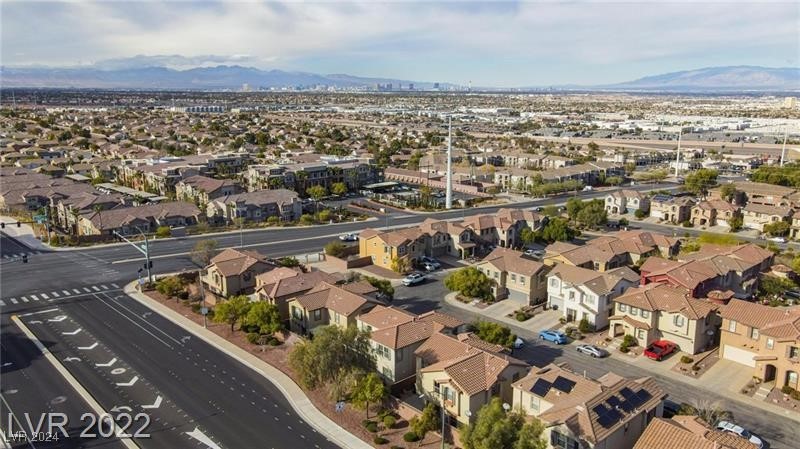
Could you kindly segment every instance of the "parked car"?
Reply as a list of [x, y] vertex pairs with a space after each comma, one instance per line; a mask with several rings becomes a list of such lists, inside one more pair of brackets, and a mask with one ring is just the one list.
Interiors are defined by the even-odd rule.
[[593, 187], [591, 186], [585, 186], [582, 190], [582, 191], [587, 192], [593, 191]]
[[429, 264], [435, 267], [433, 269], [437, 269], [441, 268], [441, 264], [437, 259], [430, 257], [424, 256], [419, 260], [424, 264]]
[[543, 207], [539, 206], [537, 206], [533, 208], [533, 211], [538, 212], [539, 212], [543, 211]]
[[436, 270], [438, 267], [437, 265], [429, 262], [426, 262], [422, 264], [422, 266], [427, 272], [431, 272]]
[[768, 240], [779, 243], [786, 243], [786, 239], [784, 237], [776, 236], [778, 237], [773, 237]]
[[528, 249], [524, 251], [524, 255], [539, 259], [543, 258], [546, 254], [544, 250], [540, 250]]
[[523, 347], [524, 345], [524, 340], [519, 337], [517, 337], [514, 342], [513, 347], [515, 349], [519, 349]]
[[583, 344], [577, 346], [576, 350], [584, 354], [589, 355], [595, 358], [601, 358], [605, 357], [609, 355], [608, 351], [593, 345]]
[[716, 428], [721, 431], [734, 434], [739, 436], [747, 440], [759, 448], [763, 448], [763, 443], [761, 439], [742, 427], [730, 422], [726, 421], [721, 421], [717, 424]]
[[544, 330], [539, 332], [539, 339], [542, 340], [550, 341], [557, 344], [567, 344], [567, 337], [563, 332], [555, 330]]
[[644, 352], [645, 356], [654, 360], [659, 361], [676, 350], [677, 346], [675, 343], [665, 340], [657, 340], [648, 345]]
[[340, 240], [349, 242], [354, 241], [358, 241], [358, 235], [354, 233], [347, 233], [349, 234], [344, 234], [339, 236]]
[[408, 275], [402, 280], [402, 285], [408, 286], [415, 285], [424, 282], [425, 278], [423, 274], [414, 272]]

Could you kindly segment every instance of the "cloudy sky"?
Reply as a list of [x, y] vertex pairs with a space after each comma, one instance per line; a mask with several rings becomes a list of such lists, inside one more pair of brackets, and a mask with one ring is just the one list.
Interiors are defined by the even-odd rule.
[[85, 1], [46, 2], [34, 0], [1, 0], [2, 37], [0, 63], [11, 66], [32, 65], [68, 66], [94, 64], [108, 68], [125, 66], [134, 55], [137, 62], [183, 68], [233, 63], [261, 68], [388, 77], [423, 81], [438, 81], [485, 86], [527, 86], [612, 83], [672, 71], [720, 65], [753, 65], [788, 67], [800, 65], [800, 2], [658, 2], [552, 1], [518, 2], [405, 1], [383, 2], [201, 2], [181, 0], [163, 2]]

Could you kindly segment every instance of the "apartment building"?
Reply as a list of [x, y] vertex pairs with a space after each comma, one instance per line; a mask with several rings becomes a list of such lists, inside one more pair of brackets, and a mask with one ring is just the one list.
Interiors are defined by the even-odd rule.
[[609, 319], [610, 323], [608, 335], [611, 339], [627, 335], [634, 337], [639, 345], [644, 347], [656, 340], [665, 339], [676, 343], [682, 351], [693, 355], [710, 349], [715, 345], [718, 338], [721, 319], [717, 313], [719, 306], [709, 301], [692, 298], [687, 289], [666, 284], [655, 283], [635, 288], [630, 288], [622, 295], [614, 299], [614, 314]]
[[672, 257], [679, 253], [681, 241], [679, 238], [669, 237], [656, 233], [637, 230], [608, 233], [599, 238], [593, 239], [583, 245], [576, 245], [565, 242], [556, 242], [546, 247], [546, 253], [543, 263], [550, 265], [561, 263], [591, 269], [602, 272], [616, 268], [635, 264], [640, 260], [651, 256], [662, 255], [666, 257]]
[[579, 321], [585, 318], [595, 329], [603, 329], [609, 325], [609, 317], [613, 311], [612, 300], [621, 294], [630, 287], [637, 284], [639, 277], [635, 272], [625, 266], [604, 272], [600, 272], [564, 264], [557, 264], [547, 276], [547, 296], [548, 306], [562, 311], [563, 317], [569, 322]]
[[524, 255], [519, 251], [507, 248], [497, 247], [479, 263], [475, 267], [492, 280], [492, 290], [495, 300], [509, 299], [525, 305], [537, 304], [545, 301], [547, 297], [547, 286], [546, 277], [551, 268]]
[[349, 291], [343, 287], [325, 282], [321, 282], [306, 293], [289, 300], [288, 305], [290, 316], [290, 330], [301, 335], [313, 334], [314, 330], [320, 326], [335, 325], [345, 328], [356, 325], [356, 317], [370, 310], [381, 302], [372, 298]]
[[753, 203], [749, 203], [742, 209], [743, 227], [749, 229], [754, 229], [763, 232], [766, 225], [773, 224], [782, 221], [791, 222], [793, 214], [793, 210], [788, 206], [777, 206]]
[[222, 180], [199, 175], [192, 176], [177, 182], [175, 186], [176, 194], [176, 199], [194, 203], [203, 206], [207, 205], [209, 201], [220, 197], [233, 195], [241, 192], [240, 188], [236, 183], [231, 180]]
[[235, 219], [241, 218], [247, 221], [262, 222], [274, 216], [281, 221], [293, 221], [299, 219], [302, 214], [302, 203], [296, 192], [285, 189], [277, 189], [275, 190], [265, 190], [222, 196], [210, 201], [206, 207], [206, 214], [210, 222], [219, 223], [233, 223]]
[[338, 284], [344, 281], [343, 276], [337, 273], [331, 274], [321, 271], [304, 272], [298, 269], [280, 267], [273, 270], [260, 274], [256, 278], [255, 295], [258, 300], [269, 302], [277, 307], [281, 318], [285, 321], [289, 321], [289, 300], [306, 293], [322, 282], [326, 282], [330, 284]]
[[155, 232], [157, 228], [162, 226], [177, 227], [196, 225], [201, 219], [202, 215], [199, 209], [191, 203], [177, 201], [159, 203], [130, 207], [119, 207], [107, 210], [92, 211], [81, 214], [78, 219], [78, 235], [103, 235], [112, 236], [115, 232], [124, 235]]
[[740, 208], [722, 199], [713, 199], [705, 201], [701, 201], [691, 207], [690, 221], [693, 226], [703, 227], [718, 226], [730, 227], [730, 220], [740, 214]]
[[662, 403], [667, 396], [652, 378], [625, 378], [614, 373], [608, 373], [595, 380], [573, 372], [564, 365], [551, 364], [539, 369], [533, 367], [527, 376], [513, 384], [513, 409], [539, 419], [545, 427], [543, 437], [551, 449], [632, 449], [651, 421], [662, 416]]

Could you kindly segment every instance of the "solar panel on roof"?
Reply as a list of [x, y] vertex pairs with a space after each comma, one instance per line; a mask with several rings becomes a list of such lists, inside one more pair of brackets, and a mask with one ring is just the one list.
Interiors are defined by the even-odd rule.
[[627, 413], [629, 413], [635, 409], [637, 407], [630, 400], [626, 400], [620, 404], [620, 408]]
[[648, 391], [644, 389], [641, 389], [636, 395], [636, 403], [635, 407], [638, 407], [642, 405], [648, 401], [652, 398], [652, 394]]
[[612, 420], [613, 422], [617, 422], [621, 419], [623, 415], [616, 409], [611, 409], [607, 411], [605, 416]]
[[550, 389], [552, 385], [551, 383], [543, 379], [538, 379], [531, 388], [531, 392], [538, 396], [543, 397], [547, 394]]
[[605, 405], [601, 404], [599, 404], [592, 408], [593, 412], [599, 416], [603, 415], [605, 414], [607, 409], [606, 409]]
[[635, 396], [635, 394], [630, 388], [626, 387], [625, 387], [620, 390], [620, 394], [624, 397], [626, 401], [629, 400]]
[[562, 392], [567, 393], [571, 392], [572, 388], [577, 384], [573, 381], [568, 379], [561, 376], [558, 376], [553, 383], [553, 387]]
[[618, 397], [614, 396], [609, 396], [611, 397], [607, 398], [606, 403], [612, 408], [619, 406], [622, 402]]

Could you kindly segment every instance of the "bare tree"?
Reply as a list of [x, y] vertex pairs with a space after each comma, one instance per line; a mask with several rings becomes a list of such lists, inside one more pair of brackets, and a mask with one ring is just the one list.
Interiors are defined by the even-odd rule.
[[209, 264], [211, 259], [216, 251], [217, 247], [217, 243], [215, 240], [205, 239], [206, 240], [201, 240], [196, 243], [190, 255], [192, 262], [201, 267], [205, 267]]

